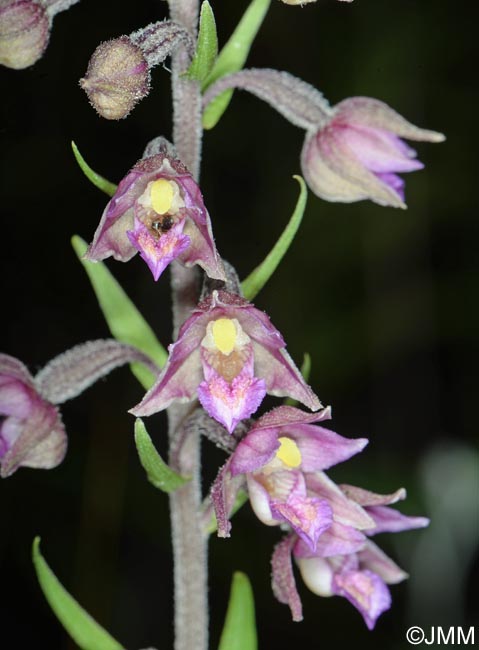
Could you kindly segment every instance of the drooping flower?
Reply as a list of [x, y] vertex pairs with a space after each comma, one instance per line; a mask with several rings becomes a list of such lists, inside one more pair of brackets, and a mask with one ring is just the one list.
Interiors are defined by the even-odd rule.
[[[230, 482], [237, 492], [242, 486], [237, 477], [242, 476], [248, 490], [250, 502], [255, 513], [262, 522], [271, 526], [287, 523], [306, 544], [314, 551], [328, 539], [327, 532], [333, 524], [333, 510], [329, 499], [313, 492], [308, 485], [309, 474], [326, 469], [360, 452], [367, 443], [366, 439], [349, 440], [316, 424], [330, 418], [330, 409], [326, 408], [317, 413], [306, 413], [294, 407], [282, 406], [274, 409], [260, 418], [240, 442], [220, 473], [212, 489], [212, 500], [215, 507], [219, 536], [229, 536], [230, 526], [228, 515], [234, 496], [229, 489]], [[357, 521], [357, 508], [353, 508], [354, 521]], [[367, 517], [366, 525], [372, 525], [372, 521]], [[357, 549], [357, 537], [353, 541]]]
[[[323, 597], [337, 595], [344, 597], [356, 607], [363, 617], [368, 628], [372, 630], [379, 616], [391, 606], [391, 596], [387, 585], [399, 583], [408, 576], [376, 545], [368, 537], [381, 532], [394, 532], [427, 526], [429, 522], [425, 517], [408, 517], [387, 506], [405, 497], [405, 490], [401, 489], [390, 495], [381, 495], [349, 486], [337, 486], [323, 472], [312, 476], [308, 484], [311, 492], [329, 503], [333, 513], [333, 524], [319, 540], [315, 551], [296, 534], [290, 534], [278, 544], [272, 557], [273, 575], [273, 590], [278, 600], [290, 606], [294, 621], [302, 619], [301, 602], [297, 592], [291, 562], [291, 556], [295, 559], [305, 583], [312, 592]], [[358, 538], [353, 542], [355, 534]]]
[[111, 256], [126, 263], [138, 252], [147, 264], [156, 281], [171, 261], [177, 259], [188, 267], [198, 263], [212, 279], [225, 280], [224, 269], [214, 244], [210, 221], [199, 187], [183, 164], [171, 155], [163, 142], [158, 153], [145, 157], [136, 164], [119, 184], [116, 192], [106, 207], [92, 242], [85, 255], [86, 259], [98, 261]]
[[58, 410], [54, 405], [41, 397], [27, 368], [18, 359], [0, 353], [0, 476], [7, 477], [21, 466], [49, 469], [59, 464], [66, 453], [67, 441], [65, 430]]
[[329, 201], [352, 202], [369, 198], [378, 204], [404, 208], [404, 180], [397, 174], [422, 169], [424, 165], [417, 159], [415, 150], [409, 147], [401, 138], [420, 141], [439, 142], [445, 140], [442, 134], [415, 127], [383, 102], [368, 97], [353, 97], [343, 101], [333, 108], [331, 117], [318, 129], [307, 134], [303, 148], [301, 161], [303, 173], [310, 188], [320, 197]]
[[60, 464], [65, 455], [67, 447], [67, 437], [57, 405], [78, 395], [100, 378], [118, 366], [135, 361], [142, 363], [154, 372], [158, 369], [145, 355], [135, 348], [113, 340], [99, 340], [81, 344], [53, 359], [34, 377], [20, 361], [6, 354], [0, 354], [0, 476], [5, 479], [21, 467], [50, 469]]
[[306, 131], [306, 136], [302, 151], [301, 162], [303, 174], [309, 186], [316, 195], [328, 201], [351, 202], [369, 199], [379, 204], [404, 208], [404, 182], [398, 173], [414, 171], [423, 167], [416, 157], [416, 152], [404, 143], [402, 138], [418, 141], [440, 142], [445, 139], [444, 134], [415, 127], [382, 101], [365, 97], [354, 97], [346, 99], [335, 106], [331, 106], [321, 93], [309, 84], [286, 72], [269, 69], [246, 69], [220, 78], [207, 89], [203, 96], [203, 105], [206, 110], [210, 102], [227, 89], [239, 88], [250, 92], [269, 104], [290, 122]]
[[166, 408], [174, 401], [186, 402], [198, 398], [209, 415], [221, 423], [231, 433], [239, 421], [248, 417], [257, 410], [266, 393], [278, 396], [289, 396], [300, 401], [313, 410], [319, 409], [321, 405], [317, 397], [306, 383], [285, 349], [285, 342], [266, 314], [238, 296], [224, 291], [215, 291], [200, 304], [180, 329], [177, 341], [170, 346], [168, 362], [156, 383], [146, 395], [140, 404], [130, 411], [137, 416], [147, 416]]

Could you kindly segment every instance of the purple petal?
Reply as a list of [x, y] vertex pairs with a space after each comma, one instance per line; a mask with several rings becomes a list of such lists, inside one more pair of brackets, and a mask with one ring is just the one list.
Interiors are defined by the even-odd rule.
[[375, 523], [375, 527], [367, 531], [367, 534], [372, 535], [384, 532], [399, 532], [407, 530], [425, 527], [429, 525], [429, 519], [424, 517], [417, 517], [407, 516], [392, 508], [385, 506], [367, 507], [367, 512], [373, 519]]
[[385, 584], [378, 575], [368, 570], [362, 571], [348, 571], [335, 574], [333, 578], [332, 587], [335, 594], [345, 597], [352, 605], [356, 607], [363, 617], [369, 630], [373, 630], [378, 617], [391, 606], [391, 598], [389, 590]]
[[20, 381], [12, 378], [12, 376], [0, 375], [0, 415], [11, 416], [20, 419], [26, 418], [32, 409], [32, 405], [36, 398], [34, 389], [29, 385], [27, 385]]
[[265, 524], [271, 526], [277, 526], [280, 520], [272, 512], [273, 503], [286, 503], [293, 495], [297, 498], [307, 498], [306, 488], [303, 474], [300, 472], [284, 470], [279, 470], [266, 475], [259, 473], [253, 474], [247, 473], [246, 477], [251, 505], [257, 517]]
[[397, 175], [393, 173], [376, 173], [377, 178], [382, 182], [387, 185], [393, 190], [395, 191], [401, 200], [401, 201], [405, 201], [405, 183], [403, 179]]
[[359, 505], [346, 497], [338, 486], [324, 473], [307, 474], [306, 481], [308, 492], [325, 499], [329, 502], [333, 510], [333, 516], [335, 521], [347, 526], [351, 526], [359, 530], [370, 529], [374, 521], [370, 515]]
[[297, 591], [293, 570], [291, 555], [292, 547], [295, 541], [295, 537], [291, 535], [285, 538], [275, 546], [272, 558], [272, 587], [274, 595], [281, 603], [289, 605], [292, 615], [293, 621], [297, 622], [303, 620], [301, 600]]
[[24, 364], [17, 359], [6, 354], [0, 353], [0, 377], [4, 376], [5, 377], [17, 380], [33, 388], [34, 388], [34, 384], [32, 376]]
[[21, 466], [49, 469], [56, 466], [63, 460], [66, 450], [67, 440], [63, 425], [60, 419], [58, 411], [55, 407], [39, 399], [35, 403], [33, 408], [21, 431], [14, 442], [1, 461], [1, 467], [0, 474], [2, 478], [9, 476]]
[[338, 130], [337, 135], [342, 138], [343, 142], [366, 168], [375, 173], [404, 172], [415, 171], [424, 167], [422, 163], [415, 158], [416, 152], [410, 148], [396, 136], [380, 129], [347, 125], [343, 127], [336, 127]]
[[361, 451], [368, 444], [368, 440], [364, 438], [356, 439], [348, 439], [334, 432], [315, 425], [301, 424], [294, 427], [288, 427], [280, 434], [290, 436], [298, 445], [302, 458], [301, 468], [306, 472], [313, 472], [327, 469], [336, 464], [345, 461]]
[[244, 477], [232, 478], [229, 472], [229, 463], [227, 462], [220, 470], [211, 488], [210, 495], [213, 505], [217, 523], [217, 533], [219, 537], [225, 538], [230, 536], [231, 525], [229, 517], [236, 500], [237, 495], [244, 483]]
[[335, 128], [334, 123], [318, 136], [318, 146], [320, 154], [332, 171], [348, 182], [358, 187], [358, 198], [368, 198], [381, 205], [390, 205], [394, 207], [405, 207], [395, 191], [386, 184], [358, 158], [344, 140], [341, 127]]
[[322, 533], [317, 542], [315, 551], [312, 551], [310, 546], [306, 544], [300, 538], [294, 548], [295, 557], [327, 557], [352, 554], [360, 550], [365, 546], [367, 539], [365, 535], [350, 526], [345, 526], [333, 521], [330, 527]]
[[7, 417], [0, 422], [0, 459], [4, 457], [20, 435], [24, 427], [24, 420], [20, 420], [14, 417]]
[[406, 491], [404, 488], [400, 488], [393, 493], [385, 495], [372, 492], [365, 489], [347, 484], [341, 484], [339, 487], [348, 498], [354, 501], [363, 507], [368, 506], [389, 505], [405, 499], [406, 497]]
[[132, 245], [139, 251], [142, 258], [147, 264], [151, 271], [156, 282], [164, 270], [168, 265], [189, 247], [190, 243], [190, 238], [182, 233], [185, 224], [184, 219], [180, 221], [168, 231], [162, 234], [157, 238], [151, 234], [148, 228], [136, 218], [135, 221], [135, 229], [126, 233]]
[[317, 541], [321, 534], [331, 526], [332, 520], [332, 511], [330, 506], [327, 501], [321, 499], [298, 496], [293, 492], [285, 503], [276, 502], [272, 502], [271, 509], [273, 516], [280, 520], [288, 522], [300, 538], [303, 539], [313, 552], [316, 550]]
[[335, 106], [336, 115], [335, 120], [348, 124], [363, 127], [369, 127], [386, 131], [407, 139], [420, 141], [441, 142], [445, 139], [443, 134], [432, 131], [419, 128], [410, 123], [398, 113], [383, 102], [374, 98], [364, 97], [352, 97], [344, 100]]
[[214, 242], [210, 220], [208, 213], [206, 211], [206, 219], [204, 224], [202, 220], [196, 219], [197, 211], [190, 211], [189, 216], [186, 222], [184, 232], [190, 238], [190, 245], [182, 254], [180, 258], [183, 263], [187, 266], [191, 266], [197, 264], [202, 268], [210, 278], [226, 281], [224, 268], [220, 257], [217, 252]]
[[[280, 397], [289, 397], [302, 403], [313, 411], [317, 411], [322, 406], [319, 400], [313, 391], [306, 383], [304, 379], [289, 355], [284, 348], [278, 349], [273, 347], [269, 348], [259, 344], [257, 342], [253, 342], [256, 375], [264, 377], [266, 382], [267, 392], [272, 395]], [[251, 336], [250, 332], [245, 327], [245, 331]]]
[[136, 250], [127, 237], [126, 232], [133, 229], [134, 221], [134, 203], [145, 189], [147, 184], [150, 179], [140, 170], [133, 168], [120, 183], [114, 195], [107, 205], [103, 213], [98, 227], [94, 235], [93, 240], [86, 252], [85, 258], [94, 261], [99, 261], [111, 256], [120, 261], [126, 262], [134, 256]]
[[298, 424], [307, 424], [331, 419], [331, 408], [327, 407], [314, 413], [309, 413], [294, 407], [284, 405], [275, 408], [261, 416], [254, 425], [250, 431], [264, 429], [278, 428]]
[[253, 414], [259, 407], [266, 393], [265, 381], [252, 376], [252, 365], [246, 363], [240, 373], [229, 383], [211, 367], [204, 363], [205, 379], [198, 387], [198, 398], [203, 407], [210, 416], [225, 426], [229, 433], [232, 433], [239, 422]]
[[200, 351], [200, 344], [205, 334], [208, 315], [196, 310], [191, 317], [186, 321], [180, 329], [177, 341], [169, 347], [169, 355], [167, 363], [155, 384], [146, 394], [141, 402], [128, 412], [138, 416], [147, 416], [167, 408], [173, 400], [178, 400], [183, 402], [195, 399], [198, 386], [203, 378], [203, 374]]
[[268, 463], [274, 456], [280, 445], [276, 431], [269, 429], [256, 431], [251, 430], [247, 435], [238, 445], [231, 457], [230, 464], [231, 472], [233, 476], [238, 474], [256, 471]]
[[321, 406], [317, 397], [305, 382], [301, 374], [285, 350], [285, 343], [280, 333], [272, 324], [268, 316], [249, 303], [225, 292], [214, 291], [208, 300], [209, 310], [215, 309], [215, 317], [225, 316], [229, 318], [236, 318], [244, 330], [252, 340], [254, 353], [255, 367], [255, 375], [265, 379], [268, 393], [278, 396], [289, 396], [300, 401], [313, 410], [318, 410]]
[[384, 582], [388, 584], [396, 584], [404, 580], [409, 576], [374, 543], [369, 539], [365, 546], [358, 554], [358, 556], [361, 566], [372, 571], [381, 577]]
[[308, 185], [316, 195], [328, 201], [349, 203], [369, 198], [369, 192], [360, 184], [356, 183], [353, 179], [347, 179], [341, 171], [342, 164], [337, 165], [334, 170], [331, 164], [332, 150], [327, 144], [323, 143], [321, 149], [319, 137], [324, 138], [324, 131], [319, 133], [307, 134], [303, 146], [301, 157], [301, 167], [303, 175]]

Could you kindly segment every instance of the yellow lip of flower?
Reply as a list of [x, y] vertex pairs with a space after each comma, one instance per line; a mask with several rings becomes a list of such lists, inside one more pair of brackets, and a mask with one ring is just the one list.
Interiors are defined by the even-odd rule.
[[286, 437], [281, 437], [277, 439], [280, 443], [280, 446], [276, 453], [276, 457], [285, 465], [290, 468], [295, 468], [300, 466], [302, 461], [302, 455], [295, 441]]
[[153, 210], [158, 214], [165, 214], [171, 209], [174, 198], [174, 189], [172, 183], [165, 179], [161, 178], [152, 183], [150, 189], [150, 197]]
[[228, 356], [234, 350], [237, 340], [237, 333], [235, 324], [231, 319], [225, 318], [218, 318], [212, 325], [212, 333], [214, 344], [221, 353]]

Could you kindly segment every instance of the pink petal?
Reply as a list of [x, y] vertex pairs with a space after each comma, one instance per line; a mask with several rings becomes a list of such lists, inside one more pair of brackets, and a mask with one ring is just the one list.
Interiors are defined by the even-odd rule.
[[336, 135], [351, 151], [366, 168], [375, 173], [408, 172], [421, 169], [425, 166], [415, 158], [416, 152], [408, 146], [392, 133], [375, 128], [367, 127], [358, 127], [349, 124], [342, 126], [338, 125]]
[[293, 492], [285, 503], [275, 502], [271, 502], [271, 512], [275, 518], [285, 521], [290, 524], [299, 537], [306, 542], [314, 553], [318, 540], [322, 533], [330, 527], [332, 522], [332, 511], [330, 506], [327, 501], [321, 499], [298, 496]]
[[147, 264], [151, 271], [156, 282], [164, 270], [170, 263], [184, 252], [190, 246], [190, 238], [182, 233], [185, 224], [184, 220], [180, 221], [168, 231], [162, 234], [159, 238], [155, 238], [144, 224], [135, 218], [135, 229], [126, 233], [132, 245], [139, 251], [142, 258]]
[[209, 415], [225, 426], [229, 433], [233, 432], [237, 424], [251, 415], [258, 409], [266, 393], [265, 381], [252, 376], [246, 364], [243, 370], [229, 383], [211, 368], [205, 373], [206, 378], [198, 387], [198, 397], [200, 402]]
[[292, 535], [286, 537], [280, 542], [275, 547], [272, 559], [272, 586], [274, 595], [281, 603], [289, 605], [293, 620], [297, 622], [303, 620], [301, 601], [296, 586], [293, 570], [291, 555], [292, 546], [295, 541], [295, 537]]
[[341, 490], [325, 473], [317, 473], [307, 475], [306, 481], [308, 492], [325, 499], [329, 502], [333, 510], [333, 516], [335, 521], [347, 526], [351, 526], [360, 530], [370, 529], [374, 521], [370, 515], [359, 505], [345, 496]]
[[256, 471], [268, 463], [274, 456], [280, 445], [276, 430], [267, 429], [257, 431], [251, 430], [243, 440], [241, 440], [231, 457], [230, 464], [231, 472], [233, 476], [238, 474]]
[[374, 543], [369, 539], [365, 546], [358, 554], [361, 566], [372, 571], [378, 575], [388, 584], [396, 584], [404, 580], [409, 576]]
[[244, 484], [244, 477], [231, 478], [228, 461], [220, 470], [211, 488], [210, 495], [213, 505], [217, 523], [217, 533], [219, 537], [225, 538], [230, 536], [231, 525], [229, 518], [233, 507], [235, 503], [238, 492]]
[[296, 544], [294, 548], [295, 557], [327, 557], [352, 554], [357, 552], [365, 546], [367, 539], [365, 535], [350, 526], [345, 526], [333, 521], [331, 525], [328, 529], [323, 531], [317, 541], [316, 548], [314, 551], [300, 539]]
[[363, 506], [390, 505], [406, 498], [406, 491], [404, 488], [400, 488], [393, 493], [385, 495], [372, 492], [365, 489], [347, 484], [341, 484], [339, 487], [348, 498]]
[[363, 617], [369, 630], [373, 630], [378, 617], [391, 606], [391, 597], [388, 588], [378, 575], [368, 570], [362, 571], [349, 571], [338, 573], [334, 575], [332, 584], [334, 593], [344, 597], [356, 607]]
[[375, 527], [367, 531], [369, 535], [373, 535], [384, 532], [399, 532], [407, 530], [425, 527], [429, 525], [429, 519], [424, 517], [417, 517], [407, 516], [392, 508], [385, 506], [374, 506], [367, 508], [367, 512], [373, 519], [375, 523]]

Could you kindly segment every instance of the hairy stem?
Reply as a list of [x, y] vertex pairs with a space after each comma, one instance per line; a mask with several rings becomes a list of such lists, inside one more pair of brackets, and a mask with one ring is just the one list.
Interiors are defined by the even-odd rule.
[[[168, 408], [170, 457], [170, 463], [174, 469], [185, 475], [192, 477], [190, 482], [170, 495], [170, 509], [174, 564], [175, 650], [207, 650], [208, 642], [207, 565], [207, 538], [203, 532], [200, 514], [202, 501], [201, 481], [200, 434], [197, 430], [183, 436], [183, 425], [194, 405], [175, 404]], [[173, 141], [179, 157], [197, 180], [199, 175], [202, 133], [201, 116], [201, 93], [197, 82], [188, 80], [181, 76], [190, 64], [190, 57], [186, 47], [180, 47], [172, 58], [173, 132]], [[198, 272], [175, 263], [171, 265], [171, 282], [173, 305], [173, 339], [177, 338], [178, 330], [198, 301], [199, 291]], [[171, 18], [189, 31], [192, 37], [196, 38], [199, 4], [198, 0], [170, 0]]]

